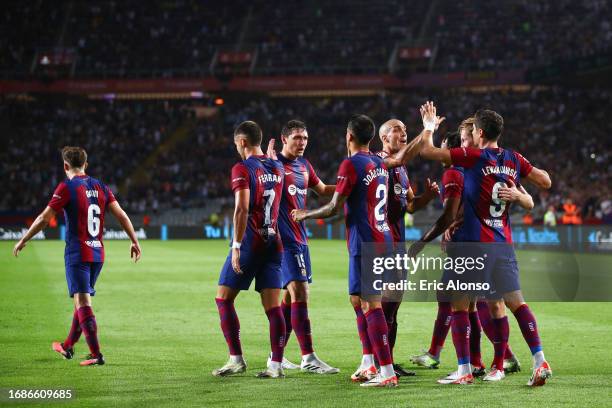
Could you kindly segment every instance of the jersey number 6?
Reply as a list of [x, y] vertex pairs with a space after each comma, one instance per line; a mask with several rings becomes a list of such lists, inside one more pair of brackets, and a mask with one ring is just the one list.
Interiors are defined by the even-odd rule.
[[87, 226], [89, 235], [93, 237], [97, 237], [100, 231], [100, 220], [99, 216], [101, 212], [100, 207], [96, 204], [90, 204], [88, 208], [87, 215], [88, 224]]

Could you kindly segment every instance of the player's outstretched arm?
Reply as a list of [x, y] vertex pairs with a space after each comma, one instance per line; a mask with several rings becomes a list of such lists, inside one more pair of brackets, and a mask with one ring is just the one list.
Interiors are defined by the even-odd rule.
[[241, 274], [242, 272], [240, 265], [240, 247], [246, 231], [247, 225], [250, 200], [250, 190], [248, 189], [241, 189], [235, 192], [235, 207], [233, 221], [233, 225], [234, 235], [232, 245], [232, 266], [235, 272]]
[[424, 130], [420, 134], [399, 150], [396, 154], [388, 156], [383, 159], [384, 163], [387, 168], [393, 168], [403, 166], [407, 164], [419, 154], [424, 145], [423, 137], [423, 133], [434, 133], [430, 131]]
[[44, 211], [40, 214], [38, 216], [24, 235], [15, 245], [13, 249], [13, 254], [16, 258], [19, 253], [26, 245], [29, 240], [45, 228], [47, 227], [52, 218], [56, 215], [56, 211], [51, 208], [52, 207], [47, 206]]
[[512, 202], [516, 203], [526, 210], [530, 210], [534, 207], [534, 203], [533, 198], [522, 186], [517, 186], [511, 178], [508, 179], [509, 187], [501, 187], [498, 191], [498, 197], [502, 200], [508, 202]]
[[337, 214], [339, 210], [343, 207], [347, 197], [337, 192], [335, 192], [330, 202], [320, 208], [311, 210], [297, 209], [292, 210], [291, 214], [294, 221], [299, 222], [308, 219], [315, 219], [328, 218]]
[[128, 216], [125, 212], [121, 207], [117, 201], [112, 201], [108, 206], [109, 210], [113, 215], [119, 222], [122, 228], [127, 234], [131, 241], [130, 256], [136, 263], [141, 257], [142, 251], [137, 237], [133, 226]]
[[550, 189], [552, 185], [551, 179], [548, 173], [544, 170], [534, 167], [529, 173], [526, 178], [526, 180], [534, 185], [540, 189]]
[[[433, 131], [429, 132], [422, 132], [423, 138], [423, 146], [419, 153], [423, 158], [431, 160], [439, 161], [447, 165], [452, 165], [450, 151], [447, 149], [443, 149], [435, 147], [433, 141]], [[445, 118], [436, 116], [436, 109], [432, 102], [428, 102], [420, 108], [424, 126], [426, 129], [436, 129], [437, 127]], [[434, 127], [432, 128], [432, 122]]]
[[311, 188], [320, 196], [333, 196], [334, 193], [336, 189], [336, 185], [327, 185], [321, 181], [318, 184]]
[[414, 257], [422, 250], [426, 243], [431, 241], [445, 232], [453, 223], [456, 219], [461, 202], [461, 197], [446, 199], [444, 203], [443, 212], [430, 229], [422, 236], [420, 240], [412, 244], [409, 250], [409, 256]]
[[432, 141], [431, 143], [427, 142], [421, 151], [420, 156], [426, 159], [431, 160], [442, 162], [443, 164], [450, 165], [452, 164], [450, 150], [446, 149], [442, 149], [434, 146]]
[[432, 140], [433, 134], [438, 127], [445, 119], [444, 117], [438, 117], [436, 114], [436, 108], [433, 102], [428, 102], [420, 107], [420, 111], [422, 118], [424, 128], [422, 132], [405, 146], [400, 149], [400, 151], [393, 155], [387, 157], [383, 160], [388, 169], [389, 168], [404, 166], [406, 165], [418, 155], [428, 142], [428, 140]]
[[424, 192], [418, 196], [415, 196], [412, 188], [408, 188], [407, 201], [407, 212], [412, 214], [421, 209], [425, 207], [429, 202], [440, 194], [439, 188], [436, 182], [432, 182], [428, 177], [426, 184]]

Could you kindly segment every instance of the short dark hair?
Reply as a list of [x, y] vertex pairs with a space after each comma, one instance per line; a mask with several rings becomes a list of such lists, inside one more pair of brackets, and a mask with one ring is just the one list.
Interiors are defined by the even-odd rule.
[[461, 145], [461, 140], [460, 133], [456, 131], [451, 131], [453, 132], [449, 132], [445, 135], [444, 140], [446, 140], [447, 147], [449, 148], [453, 148], [460, 147]]
[[375, 125], [371, 118], [366, 115], [362, 114], [356, 114], [351, 117], [348, 124], [348, 129], [351, 134], [356, 138], [358, 143], [363, 146], [368, 145], [373, 138], [375, 134]]
[[83, 148], [75, 146], [64, 146], [61, 151], [63, 160], [68, 163], [71, 168], [82, 168], [87, 161], [87, 153]]
[[244, 121], [237, 126], [234, 132], [234, 137], [241, 135], [245, 136], [249, 145], [254, 146], [260, 146], [262, 141], [262, 131], [259, 125], [253, 121]]
[[281, 135], [287, 137], [295, 130], [302, 130], [307, 131], [306, 125], [303, 121], [297, 120], [290, 120], [282, 127], [281, 131]]
[[483, 130], [484, 136], [485, 139], [494, 141], [498, 139], [501, 135], [503, 131], [503, 117], [496, 112], [492, 110], [484, 109], [480, 109], [475, 113], [474, 118], [474, 123], [475, 127]]

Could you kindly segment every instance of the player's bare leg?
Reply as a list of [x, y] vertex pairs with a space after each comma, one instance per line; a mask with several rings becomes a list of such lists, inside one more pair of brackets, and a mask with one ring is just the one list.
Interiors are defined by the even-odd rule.
[[[310, 321], [308, 317], [308, 311], [309, 287], [308, 282], [302, 281], [291, 281], [287, 286], [284, 300], [286, 303], [288, 293], [290, 298], [291, 316], [290, 323], [294, 330], [299, 343], [302, 357], [300, 367], [301, 371], [322, 374], [334, 374], [339, 372], [339, 369], [330, 366], [318, 358], [313, 348]], [[292, 364], [283, 357], [283, 369], [286, 363]]]
[[361, 300], [360, 296], [356, 295], [350, 295], [350, 302], [356, 314], [356, 321], [358, 332], [362, 346], [362, 357], [360, 365], [356, 371], [352, 374], [351, 379], [354, 382], [363, 382], [372, 379], [377, 373], [374, 359], [373, 348], [370, 341], [367, 330], [367, 321], [364, 313], [362, 309]]
[[441, 384], [457, 384], [464, 385], [473, 383], [474, 379], [470, 362], [470, 326], [469, 313], [470, 297], [464, 294], [455, 294], [451, 302], [452, 312], [451, 330], [453, 342], [456, 352], [458, 363], [458, 367], [457, 371], [437, 381]]
[[374, 350], [375, 355], [380, 366], [380, 371], [375, 377], [361, 384], [361, 386], [368, 387], [395, 387], [399, 384], [394, 370], [393, 363], [388, 342], [388, 329], [382, 306], [380, 297], [370, 297], [366, 299], [361, 298], [361, 305], [367, 321], [367, 333]]
[[105, 361], [102, 354], [101, 355], [97, 334], [97, 325], [94, 313], [92, 308], [91, 297], [89, 293], [75, 293], [73, 296], [74, 303], [77, 313], [80, 326], [83, 334], [90, 349], [90, 353], [86, 359], [79, 364], [82, 366], [97, 365], [101, 365], [105, 364]]
[[220, 317], [221, 327], [229, 349], [229, 360], [223, 367], [213, 370], [212, 374], [215, 376], [227, 376], [242, 373], [246, 371], [247, 365], [243, 357], [242, 352], [240, 338], [240, 324], [234, 306], [234, 301], [240, 291], [221, 284], [218, 288], [215, 301], [217, 305]]
[[525, 302], [521, 290], [510, 292], [503, 295], [505, 305], [512, 311], [518, 323], [524, 338], [530, 349], [533, 359], [533, 369], [532, 376], [526, 385], [533, 386], [541, 386], [545, 384], [546, 380], [552, 376], [552, 370], [545, 358], [537, 327], [536, 319], [529, 307]]
[[262, 305], [265, 311], [269, 321], [270, 333], [270, 340], [272, 352], [271, 359], [265, 370], [256, 375], [260, 378], [280, 378], [284, 377], [284, 372], [282, 367], [282, 363], [285, 344], [286, 327], [284, 318], [280, 306], [280, 289], [272, 288], [261, 289], [260, 293]]

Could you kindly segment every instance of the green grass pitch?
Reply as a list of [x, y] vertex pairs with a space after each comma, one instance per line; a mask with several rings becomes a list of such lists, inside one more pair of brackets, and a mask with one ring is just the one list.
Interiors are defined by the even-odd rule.
[[[11, 256], [12, 242], [0, 243], [0, 389], [67, 388], [74, 390], [75, 399], [63, 402], [48, 402], [43, 405], [102, 407], [117, 406], [143, 407], [278, 406], [376, 406], [380, 407], [485, 406], [541, 407], [562, 406], [611, 406], [612, 360], [609, 346], [612, 324], [612, 303], [530, 303], [537, 317], [546, 355], [554, 370], [554, 377], [545, 387], [533, 389], [524, 386], [530, 374], [530, 353], [512, 316], [510, 342], [523, 365], [523, 372], [509, 376], [501, 383], [457, 387], [436, 385], [435, 379], [455, 369], [455, 358], [450, 335], [438, 370], [415, 369], [419, 376], [402, 380], [398, 389], [363, 389], [350, 382], [349, 376], [358, 365], [360, 352], [353, 311], [347, 300], [347, 254], [343, 241], [312, 241], [311, 247], [314, 281], [311, 290], [310, 314], [315, 348], [320, 357], [341, 369], [339, 375], [321, 376], [291, 372], [282, 380], [260, 380], [253, 375], [264, 366], [269, 349], [268, 325], [255, 291], [241, 293], [236, 303], [241, 325], [243, 346], [249, 369], [245, 375], [220, 379], [211, 376], [211, 370], [226, 362], [227, 350], [220, 330], [214, 298], [218, 274], [227, 252], [227, 243], [220, 241], [143, 241], [143, 260], [135, 265], [129, 262], [127, 242], [107, 242], [107, 261], [97, 286], [94, 308], [97, 318], [101, 345], [108, 365], [97, 367], [80, 367], [78, 363], [88, 350], [83, 338], [77, 345], [75, 360], [64, 361], [50, 349], [51, 340], [64, 340], [70, 323], [72, 304], [66, 293], [62, 241], [31, 242], [17, 260]], [[410, 368], [408, 357], [428, 345], [436, 310], [435, 303], [404, 303], [400, 310], [396, 360]], [[290, 360], [299, 361], [299, 350], [293, 334], [285, 353]], [[483, 355], [489, 362], [493, 349], [483, 334]], [[0, 405], [11, 407], [20, 404], [4, 400]], [[31, 407], [39, 404], [29, 402], [21, 405]]]

